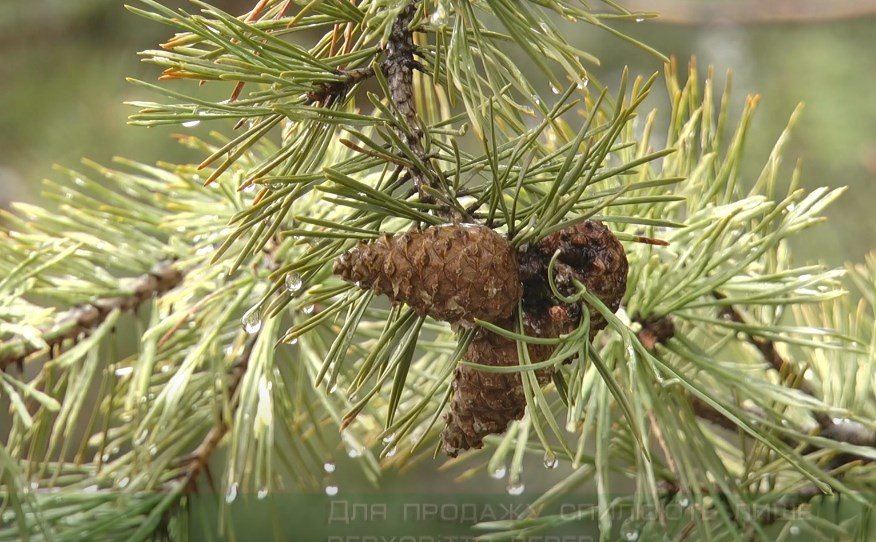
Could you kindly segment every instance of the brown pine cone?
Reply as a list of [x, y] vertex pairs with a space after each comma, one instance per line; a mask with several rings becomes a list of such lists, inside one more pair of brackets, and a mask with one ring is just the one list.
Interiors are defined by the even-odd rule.
[[[524, 414], [526, 402], [520, 373], [501, 373], [489, 372], [462, 365], [455, 370], [453, 385], [454, 393], [449, 410], [445, 417], [446, 424], [442, 434], [442, 446], [448, 456], [455, 457], [459, 452], [474, 448], [479, 449], [483, 444], [483, 438], [489, 435], [503, 433], [511, 421], [520, 419]], [[517, 342], [480, 328], [465, 355], [466, 361], [491, 366], [515, 366], [519, 364]], [[525, 333], [530, 336], [553, 337], [573, 331], [577, 324], [563, 307], [554, 307], [534, 319], [527, 313], [524, 317]], [[528, 350], [531, 363], [537, 363], [548, 359], [555, 349], [553, 345], [528, 344]], [[546, 385], [551, 379], [553, 368], [536, 370], [536, 377], [540, 385]], [[507, 329], [515, 328], [510, 321], [501, 325]]]
[[511, 317], [522, 294], [515, 251], [504, 237], [485, 226], [470, 224], [454, 224], [412, 231], [392, 236], [388, 235], [368, 243], [363, 242], [338, 258], [334, 263], [333, 272], [346, 280], [388, 296], [394, 301], [407, 303], [419, 314], [454, 323], [472, 324], [475, 318], [493, 322], [505, 320]]
[[[554, 282], [562, 294], [571, 295], [578, 292], [572, 280], [576, 279], [582, 283], [612, 311], [617, 311], [625, 294], [628, 269], [628, 263], [623, 246], [609, 229], [600, 222], [587, 220], [549, 235], [520, 255], [521, 267], [521, 276], [524, 286], [524, 311], [559, 303], [550, 293], [547, 277], [549, 263], [556, 250], [561, 251], [554, 266], [555, 273]], [[591, 337], [606, 326], [605, 318], [592, 307], [588, 307], [591, 319], [590, 325]]]
[[[547, 279], [548, 265], [555, 252], [560, 251], [555, 267], [555, 283], [562, 294], [569, 295], [575, 292], [574, 278], [581, 282], [613, 311], [617, 310], [625, 293], [628, 265], [623, 247], [609, 229], [599, 222], [586, 221], [552, 234], [521, 254], [521, 275], [524, 285], [523, 303], [525, 333], [530, 336], [555, 337], [573, 331], [578, 324], [583, 306], [562, 305], [552, 296]], [[526, 403], [519, 373], [492, 373], [461, 365], [455, 371], [453, 384], [454, 394], [449, 411], [445, 416], [446, 426], [442, 434], [443, 450], [453, 458], [461, 451], [482, 447], [484, 437], [505, 432], [509, 422], [523, 417]], [[481, 329], [464, 356], [467, 361], [490, 366], [513, 366], [519, 363], [516, 342]], [[554, 346], [530, 344], [528, 348], [531, 361], [535, 363], [548, 359], [554, 350]], [[590, 339], [607, 324], [604, 317], [592, 307], [586, 307], [590, 313]], [[543, 386], [550, 380], [552, 369], [536, 371], [538, 382]], [[502, 327], [513, 329], [506, 321]]]

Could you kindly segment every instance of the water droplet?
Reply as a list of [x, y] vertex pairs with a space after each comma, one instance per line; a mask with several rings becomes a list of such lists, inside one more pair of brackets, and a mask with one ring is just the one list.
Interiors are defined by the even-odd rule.
[[127, 376], [133, 373], [133, 367], [120, 367], [115, 370], [114, 373], [117, 377], [122, 377]]
[[195, 127], [199, 125], [201, 121], [199, 120], [190, 120], [182, 123], [182, 126], [187, 128], [191, 128]]
[[550, 85], [550, 89], [553, 94], [560, 94], [560, 89], [556, 87], [551, 83]]
[[644, 21], [645, 20], [644, 17], [637, 17], [635, 20], [636, 23], [640, 23]]
[[331, 473], [335, 472], [336, 468], [336, 467], [335, 463], [331, 462], [325, 462], [323, 466], [325, 472], [330, 473]]
[[334, 496], [338, 494], [339, 490], [339, 486], [332, 484], [325, 486], [325, 491], [326, 495], [330, 496]]
[[120, 488], [124, 488], [128, 485], [130, 481], [129, 477], [122, 477], [117, 483], [118, 487]]
[[261, 328], [262, 324], [258, 308], [256, 307], [245, 313], [242, 319], [242, 324], [245, 331], [249, 334], [257, 333]]
[[149, 447], [148, 451], [149, 455], [154, 457], [157, 453], [158, 449], [157, 450], [157, 446], [153, 445]]
[[265, 487], [261, 488], [257, 491], [257, 498], [258, 500], [262, 500], [266, 498], [268, 494], [269, 490]]
[[682, 497], [678, 502], [679, 506], [683, 508], [687, 508], [689, 506], [690, 502], [688, 498], [686, 497]]
[[214, 251], [215, 247], [211, 244], [207, 245], [205, 245], [201, 247], [196, 250], [195, 254], [201, 256], [205, 255], [210, 254]]
[[541, 103], [540, 97], [538, 95], [534, 94], [532, 96], [531, 94], [531, 99], [535, 105], [540, 105]]
[[815, 378], [815, 374], [813, 370], [809, 368], [805, 370], [804, 375], [804, 379], [808, 380], [812, 380]]
[[238, 483], [234, 481], [228, 488], [225, 497], [225, 503], [229, 504], [233, 503], [236, 499], [238, 495]]
[[566, 431], [570, 433], [576, 433], [578, 429], [577, 424], [574, 420], [570, 420], [566, 423], [565, 427]]
[[243, 192], [248, 193], [252, 193], [255, 189], [256, 188], [255, 184], [250, 184], [243, 189]]
[[315, 309], [315, 305], [314, 304], [310, 304], [302, 308], [302, 312], [306, 314], [311, 314], [313, 313]]
[[398, 449], [397, 446], [394, 446], [386, 452], [385, 456], [388, 457], [392, 457], [397, 454]]
[[629, 529], [631, 530], [626, 530], [623, 534], [624, 540], [631, 542], [633, 542], [637, 540], [639, 535], [638, 531], [633, 529]]
[[492, 478], [497, 479], [503, 479], [507, 472], [506, 466], [502, 465], [493, 470], [489, 473]]
[[388, 444], [392, 443], [395, 439], [395, 433], [393, 433], [383, 438], [382, 441], [384, 444]]
[[30, 489], [33, 491], [35, 491], [39, 489], [39, 483], [35, 481], [34, 481], [30, 483]]
[[554, 469], [558, 467], [559, 463], [558, 459], [552, 451], [546, 451], [544, 455], [544, 460], [543, 458], [545, 468], [550, 469]]
[[288, 344], [292, 345], [296, 345], [299, 341], [299, 339], [298, 337], [294, 337], [288, 341]]
[[589, 78], [585, 77], [584, 77], [581, 82], [578, 83], [577, 86], [578, 89], [582, 90], [588, 87], [589, 83]]
[[508, 494], [515, 496], [521, 495], [525, 489], [525, 485], [519, 480], [510, 480], [506, 488]]
[[361, 445], [355, 442], [353, 438], [349, 436], [345, 431], [342, 435], [342, 439], [344, 442], [348, 457], [352, 458], [356, 458], [362, 456], [364, 451]]
[[444, 8], [443, 4], [439, 3], [437, 7], [433, 12], [430, 17], [430, 23], [436, 26], [441, 26], [447, 24], [447, 14]]
[[794, 536], [799, 535], [801, 531], [800, 527], [796, 525], [791, 525], [789, 529], [789, 534], [793, 535]]
[[166, 373], [170, 372], [173, 366], [171, 364], [167, 364], [161, 367], [161, 371], [162, 373]]
[[285, 278], [285, 285], [287, 289], [290, 293], [294, 293], [300, 290], [303, 284], [303, 282], [300, 274], [294, 272], [292, 273], [288, 273]]

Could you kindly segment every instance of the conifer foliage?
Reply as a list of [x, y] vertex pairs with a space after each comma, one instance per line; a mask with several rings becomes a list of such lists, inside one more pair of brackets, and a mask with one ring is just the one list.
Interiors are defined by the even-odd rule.
[[[693, 65], [686, 71], [612, 26], [618, 21], [648, 18], [607, 0], [597, 6], [572, 0], [260, 0], [240, 17], [195, 0], [191, 10], [173, 10], [153, 0], [143, 0], [128, 9], [174, 30], [171, 39], [141, 56], [162, 70], [157, 82], [131, 81], [157, 101], [134, 101], [133, 125], [210, 126], [215, 132], [177, 137], [203, 160], [198, 164], [142, 164], [120, 158], [112, 169], [89, 162], [44, 184], [45, 206], [19, 203], [3, 214], [0, 244], [0, 395], [8, 415], [0, 458], [0, 540], [139, 540], [187, 537], [187, 504], [211, 485], [228, 505], [240, 497], [320, 488], [331, 457], [346, 452], [376, 485], [383, 470], [439, 459], [479, 476], [507, 472], [509, 492], [518, 494], [532, 468], [564, 468], [563, 480], [532, 498], [528, 517], [476, 525], [486, 539], [523, 537], [571, 524], [596, 523], [604, 540], [772, 539], [801, 532], [811, 539], [867, 539], [876, 453], [876, 261], [837, 270], [794, 261], [788, 240], [805, 236], [842, 189], [801, 190], [799, 169], [782, 179], [783, 132], [757, 180], [740, 179], [746, 136], [758, 99], [749, 96], [741, 113], [729, 110], [729, 93]], [[571, 35], [586, 30], [635, 44], [665, 72], [603, 84], [589, 72], [599, 61], [572, 43]], [[666, 85], [665, 125], [641, 106], [660, 80]], [[585, 491], [596, 497], [570, 514], [551, 508]], [[823, 514], [831, 501], [852, 514]]]

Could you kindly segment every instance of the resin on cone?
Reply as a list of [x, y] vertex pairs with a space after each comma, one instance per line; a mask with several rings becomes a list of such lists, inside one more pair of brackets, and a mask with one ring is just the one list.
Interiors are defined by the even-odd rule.
[[425, 315], [452, 323], [472, 324], [476, 318], [494, 323], [511, 317], [522, 295], [522, 290], [515, 251], [504, 237], [488, 227], [474, 224], [453, 224], [385, 236], [368, 243], [363, 242], [337, 259], [333, 268], [334, 273], [363, 288], [369, 288], [378, 294], [384, 294], [394, 301], [407, 303], [420, 315]]

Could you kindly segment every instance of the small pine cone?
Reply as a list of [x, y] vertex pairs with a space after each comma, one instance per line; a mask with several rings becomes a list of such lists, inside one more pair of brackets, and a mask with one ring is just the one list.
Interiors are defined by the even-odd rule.
[[504, 237], [485, 226], [469, 224], [456, 224], [411, 231], [393, 236], [388, 235], [369, 243], [363, 242], [338, 258], [334, 263], [333, 272], [346, 280], [388, 296], [394, 301], [405, 302], [419, 314], [454, 323], [471, 324], [475, 318], [493, 322], [508, 319], [513, 313], [522, 294], [515, 251]]
[[[522, 418], [526, 403], [520, 372], [504, 373], [489, 372], [462, 365], [455, 370], [453, 385], [454, 393], [449, 411], [445, 416], [446, 424], [442, 434], [442, 446], [448, 456], [455, 457], [459, 452], [474, 448], [479, 449], [483, 444], [483, 438], [489, 435], [503, 433], [510, 422]], [[480, 329], [465, 354], [466, 361], [489, 366], [515, 366], [519, 364], [517, 343], [487, 330]], [[527, 314], [524, 319], [525, 331], [528, 336], [553, 337], [573, 331], [577, 325], [577, 321], [571, 319], [563, 307], [556, 306], [540, 314], [541, 318], [535, 319]], [[537, 363], [548, 359], [555, 349], [553, 345], [528, 344], [528, 350], [531, 363]], [[554, 369], [548, 368], [535, 371], [537, 380], [542, 387], [550, 381]], [[507, 321], [502, 327], [513, 330], [513, 325]]]
[[[547, 271], [550, 260], [556, 251], [560, 251], [555, 267], [555, 284], [564, 295], [571, 295], [577, 291], [572, 280], [576, 279], [582, 283], [612, 311], [617, 311], [625, 293], [628, 273], [628, 262], [622, 245], [610, 230], [600, 222], [587, 220], [549, 235], [521, 255], [521, 274], [524, 282], [525, 296], [538, 298], [539, 292], [546, 296], [547, 287]], [[602, 315], [592, 307], [588, 307], [591, 319], [590, 323], [591, 337], [608, 324]], [[532, 300], [524, 297], [524, 305], [533, 304]]]

